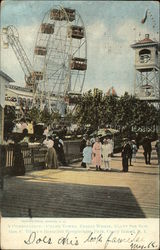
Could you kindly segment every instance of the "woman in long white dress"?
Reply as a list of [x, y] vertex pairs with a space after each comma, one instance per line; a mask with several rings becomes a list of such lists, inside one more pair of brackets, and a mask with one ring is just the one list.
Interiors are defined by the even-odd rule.
[[54, 142], [51, 137], [47, 137], [43, 142], [44, 145], [48, 148], [45, 159], [46, 163], [46, 167], [51, 168], [58, 168], [58, 164], [57, 155], [55, 150], [53, 146], [54, 144]]
[[104, 169], [105, 170], [111, 170], [110, 165], [111, 157], [112, 149], [112, 145], [107, 141], [109, 140], [105, 139], [103, 141], [102, 150], [101, 155], [102, 153], [102, 158]]

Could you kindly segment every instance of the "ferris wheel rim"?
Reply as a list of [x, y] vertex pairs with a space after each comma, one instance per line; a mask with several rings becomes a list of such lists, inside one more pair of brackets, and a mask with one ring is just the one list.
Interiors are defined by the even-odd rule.
[[[71, 60], [74, 55], [78, 55], [79, 51], [83, 50], [83, 56], [87, 61], [87, 45], [86, 30], [82, 19], [78, 11], [74, 9], [75, 13], [75, 19], [78, 15], [78, 21], [74, 19], [73, 23], [78, 22], [76, 23], [83, 27], [84, 31], [84, 36], [81, 42], [78, 38], [76, 43], [75, 41], [74, 46], [77, 48], [71, 48], [72, 44], [72, 40], [74, 40], [72, 37], [68, 38], [67, 35], [67, 31], [72, 25], [71, 21], [69, 21], [69, 17], [66, 12], [65, 7], [60, 5], [52, 8], [46, 12], [42, 20], [41, 24], [43, 24], [47, 19], [47, 23], [53, 23], [57, 29], [59, 28], [59, 30], [56, 30], [59, 33], [50, 34], [46, 44], [47, 54], [44, 58], [43, 64], [44, 70], [44, 78], [40, 86], [40, 80], [37, 84], [41, 89], [41, 85], [45, 85], [44, 80], [50, 84], [52, 80], [52, 88], [49, 95], [64, 96], [64, 98], [71, 87], [70, 91], [74, 92], [73, 91], [82, 93], [82, 89], [83, 89], [86, 72], [86, 70], [83, 71], [78, 69], [74, 71], [71, 68]], [[56, 10], [62, 10], [65, 16], [65, 21], [49, 20], [49, 16], [54, 8], [59, 8]], [[36, 40], [35, 47], [40, 43], [39, 40], [41, 36], [43, 39], [43, 34], [41, 34], [40, 29], [40, 25], [37, 35]], [[61, 45], [57, 45], [58, 43], [56, 40], [61, 39], [61, 44], [65, 43], [65, 48], [66, 49], [62, 50]], [[52, 51], [50, 47], [50, 42], [53, 41], [52, 49]], [[53, 70], [49, 68], [54, 64]], [[69, 53], [70, 48], [74, 53]], [[61, 36], [63, 29], [64, 27], [65, 31]], [[77, 85], [79, 88], [79, 91], [76, 90]], [[60, 47], [61, 52], [57, 52]], [[35, 90], [38, 91], [38, 86]], [[79, 47], [77, 46], [79, 41]], [[33, 60], [33, 62], [35, 58], [35, 54]], [[54, 58], [53, 55], [57, 55]], [[66, 61], [70, 59], [70, 62]], [[59, 22], [59, 26], [58, 25]], [[76, 83], [77, 80], [77, 84]]]

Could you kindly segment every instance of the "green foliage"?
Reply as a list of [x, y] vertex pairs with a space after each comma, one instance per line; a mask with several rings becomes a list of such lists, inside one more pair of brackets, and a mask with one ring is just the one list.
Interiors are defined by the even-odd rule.
[[44, 110], [40, 112], [40, 118], [42, 123], [49, 124], [49, 123], [54, 121], [52, 121], [53, 117], [52, 119], [52, 114], [49, 114], [51, 113], [47, 110], [49, 109], [44, 109]]
[[37, 123], [42, 122], [40, 123], [51, 124], [53, 122], [54, 122], [58, 123], [60, 119], [61, 116], [60, 115], [58, 112], [54, 112], [50, 113], [47, 108], [42, 111], [41, 112], [38, 108], [34, 107], [32, 109], [28, 111], [27, 115], [31, 120], [36, 122]]
[[73, 111], [68, 110], [64, 118], [64, 120], [67, 124], [68, 122], [69, 127], [71, 124], [77, 123], [76, 122], [75, 116]]
[[82, 96], [80, 101], [76, 108], [75, 116], [76, 120], [80, 125], [84, 125], [89, 124], [96, 129], [103, 126], [108, 125], [114, 128], [119, 127], [124, 131], [132, 132], [131, 131], [132, 126], [150, 126], [158, 123], [158, 112], [156, 108], [151, 104], [146, 101], [142, 101], [127, 93], [127, 92], [119, 98], [115, 96], [107, 96], [103, 94], [99, 89], [94, 89], [93, 93], [91, 90], [87, 92]]
[[79, 125], [87, 124], [91, 124], [96, 127], [98, 124], [98, 122], [102, 115], [103, 109], [102, 105], [103, 101], [103, 97], [102, 92], [97, 90], [92, 93], [92, 92], [90, 89], [89, 91], [82, 95], [82, 96], [79, 103], [76, 108], [76, 112], [75, 117]]
[[40, 114], [40, 110], [39, 112], [38, 108], [34, 107], [28, 111], [27, 115], [31, 120], [36, 122], [37, 123], [41, 122]]

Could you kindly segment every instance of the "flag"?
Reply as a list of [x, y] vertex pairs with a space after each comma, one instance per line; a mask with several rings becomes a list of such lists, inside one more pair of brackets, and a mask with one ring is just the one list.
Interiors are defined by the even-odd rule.
[[145, 15], [145, 16], [141, 21], [142, 24], [144, 24], [147, 18], [148, 10], [146, 10]]

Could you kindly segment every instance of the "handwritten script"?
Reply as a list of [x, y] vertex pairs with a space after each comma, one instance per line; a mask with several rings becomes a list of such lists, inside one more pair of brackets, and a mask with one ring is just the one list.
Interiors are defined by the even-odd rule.
[[144, 240], [143, 236], [140, 230], [136, 230], [138, 231], [129, 232], [123, 236], [123, 234], [115, 231], [111, 231], [108, 233], [96, 233], [92, 231], [89, 233], [81, 235], [81, 236], [73, 233], [69, 233], [69, 232], [63, 235], [63, 234], [59, 237], [56, 236], [58, 235], [49, 235], [51, 236], [46, 235], [40, 236], [34, 231], [30, 233], [26, 239], [24, 239], [24, 243], [27, 245], [38, 245], [42, 244], [48, 246], [48, 245], [57, 246], [68, 246], [72, 248], [72, 249], [76, 249], [77, 246], [81, 246], [81, 248], [90, 247], [91, 249], [91, 247], [96, 245], [98, 249], [111, 249], [111, 247], [115, 247], [120, 250], [122, 245], [125, 244], [125, 248], [132, 249], [130, 250], [137, 249], [158, 249], [158, 244], [154, 241], [148, 241]]

